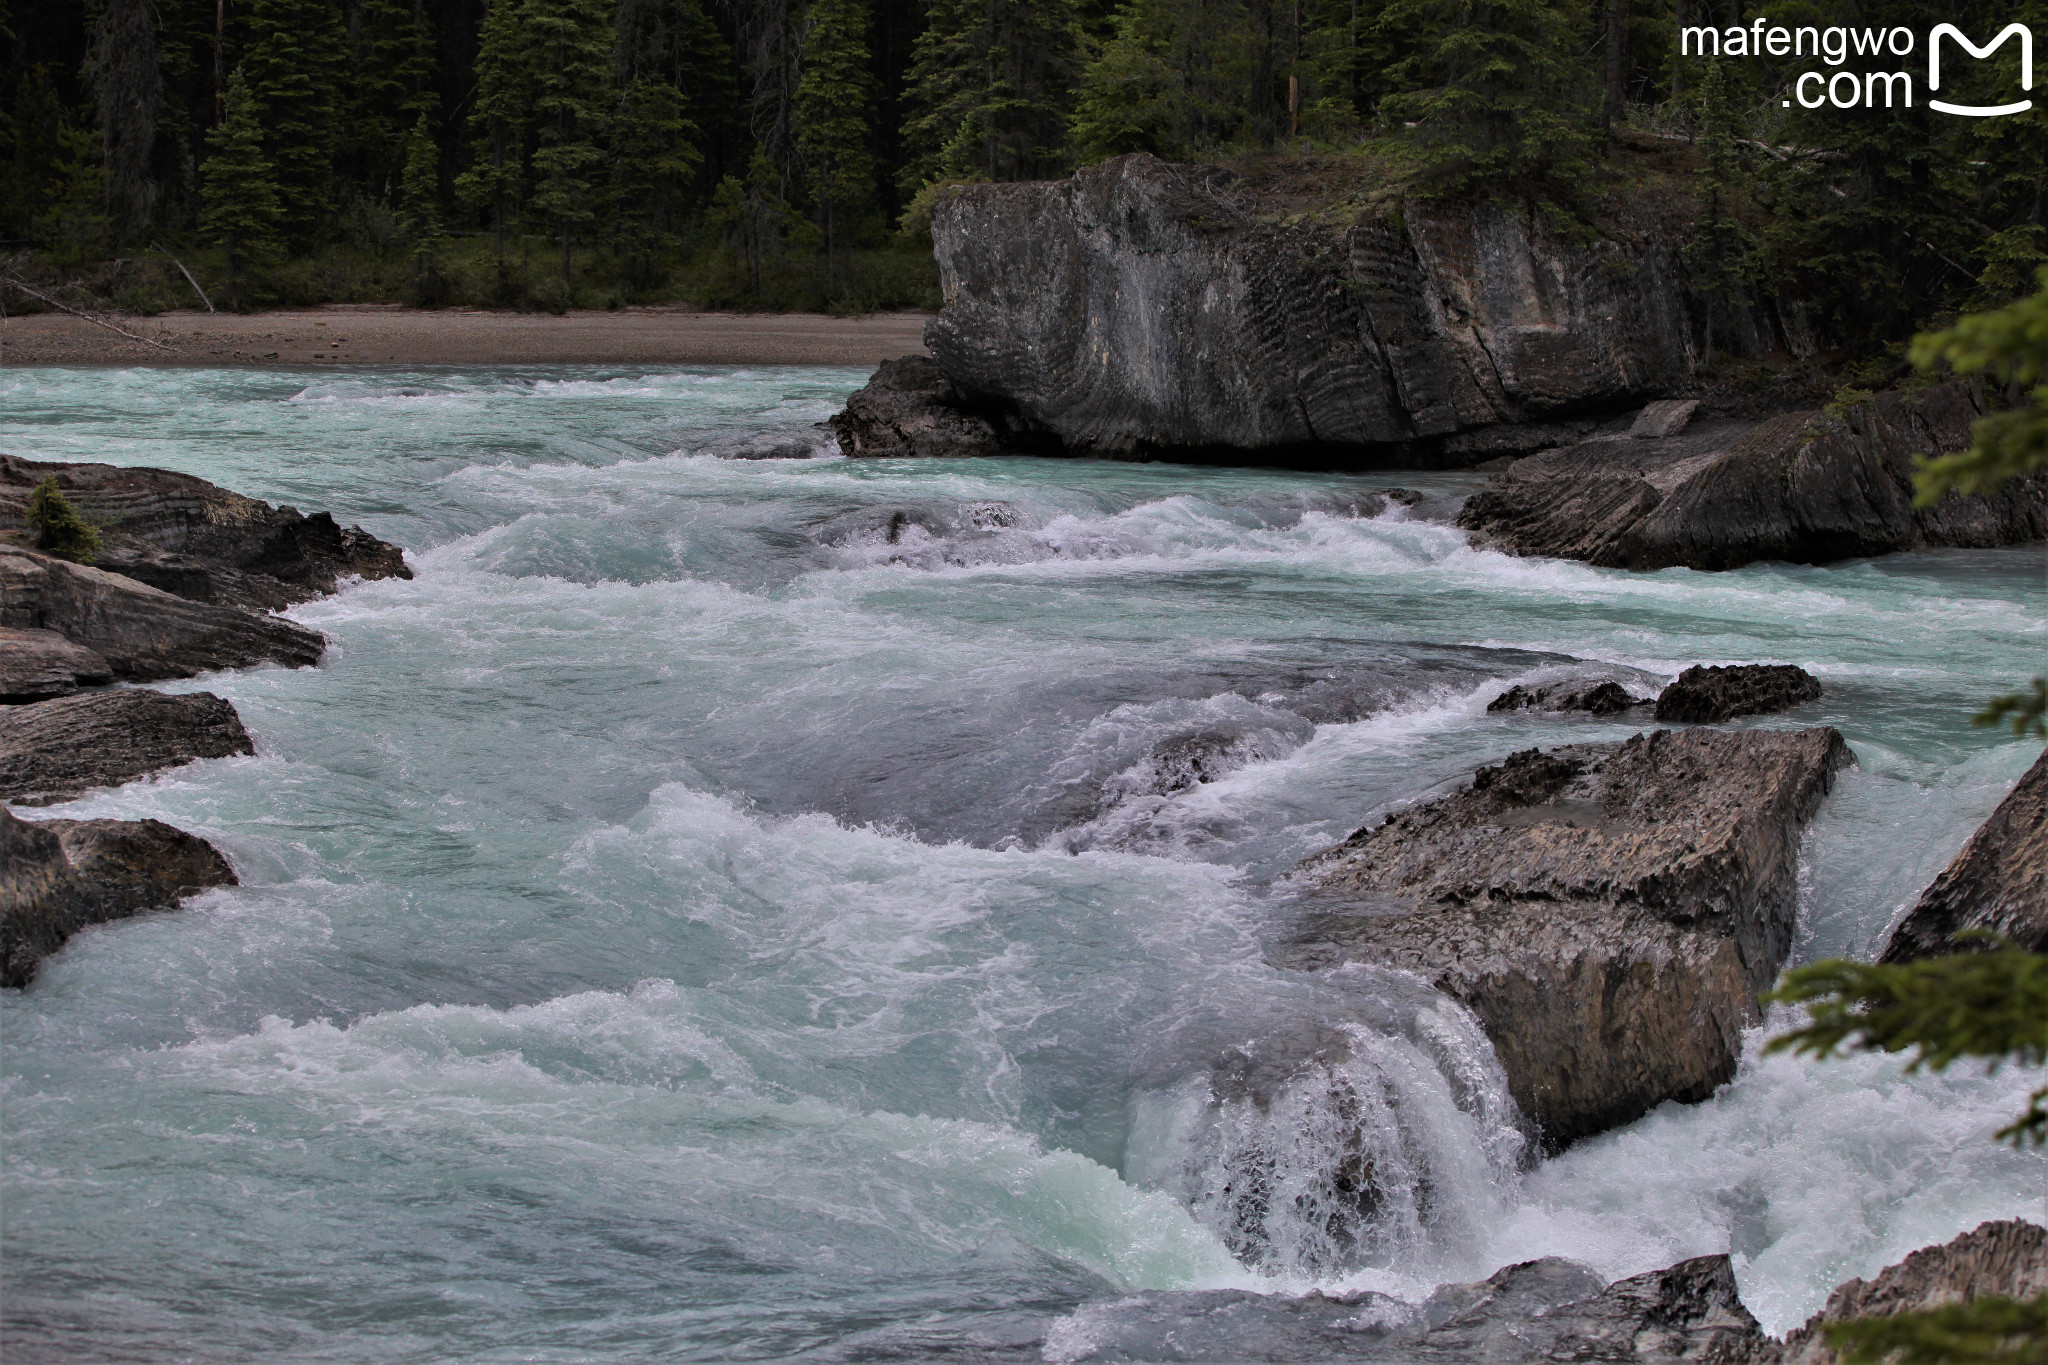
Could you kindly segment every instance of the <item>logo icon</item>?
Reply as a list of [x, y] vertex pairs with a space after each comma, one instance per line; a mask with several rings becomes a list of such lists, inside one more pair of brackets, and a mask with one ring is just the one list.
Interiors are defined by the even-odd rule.
[[[1943, 23], [1934, 28], [1929, 39], [1929, 91], [1940, 89], [1941, 41], [1944, 35], [1954, 38], [1973, 58], [1986, 59], [2008, 39], [2016, 35], [2019, 39], [2021, 88], [2030, 91], [2033, 83], [2033, 34], [2025, 24], [2014, 21], [1981, 48], [1953, 24]], [[1945, 113], [1970, 117], [1992, 117], [2027, 112], [2032, 106], [2031, 98], [1996, 106], [1958, 105], [1930, 98], [1929, 107]]]

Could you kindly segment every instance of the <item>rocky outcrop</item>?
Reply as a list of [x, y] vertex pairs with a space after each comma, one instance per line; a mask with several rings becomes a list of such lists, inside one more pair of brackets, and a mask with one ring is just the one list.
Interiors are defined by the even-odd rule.
[[2048, 538], [2048, 476], [2023, 476], [1993, 498], [1949, 495], [1930, 509], [1913, 507], [1914, 459], [1964, 448], [1986, 407], [1978, 389], [1953, 381], [1915, 393], [1887, 392], [1835, 419], [1816, 411], [1781, 415], [1758, 423], [1699, 423], [1663, 439], [1608, 435], [1520, 460], [1467, 500], [1457, 522], [1509, 553], [1578, 559], [1601, 566], [1646, 570], [1677, 566], [1718, 571], [1761, 560], [1819, 563], [1928, 546], [1989, 547]]
[[231, 704], [209, 693], [167, 695], [143, 689], [121, 689], [68, 697], [0, 710], [0, 801], [34, 805], [72, 799], [91, 787], [119, 785], [156, 771], [202, 759], [254, 753], [252, 741]]
[[324, 648], [323, 637], [292, 622], [226, 605], [187, 600], [116, 573], [0, 544], [0, 627], [21, 631], [51, 631], [103, 658], [113, 677], [130, 682], [194, 676], [200, 672], [272, 662], [293, 668], [318, 663]]
[[992, 455], [1003, 449], [995, 427], [987, 418], [964, 410], [967, 399], [927, 356], [912, 356], [883, 362], [869, 383], [850, 398], [846, 409], [828, 420], [843, 453], [850, 457], [946, 457]]
[[237, 883], [233, 870], [211, 844], [157, 821], [77, 820], [26, 822], [0, 807], [0, 986], [19, 988], [29, 984], [42, 960], [80, 928], [170, 906], [200, 890]]
[[1931, 1310], [1988, 1296], [2024, 1300], [2048, 1293], [2048, 1230], [2020, 1220], [1989, 1221], [1943, 1245], [1923, 1248], [1868, 1280], [1851, 1279], [1834, 1290], [1823, 1309], [1779, 1343], [1773, 1341], [1749, 1357], [1762, 1365], [1835, 1365], [1837, 1354], [1826, 1345], [1824, 1330], [1828, 1324]]
[[1597, 715], [1613, 715], [1646, 703], [1634, 697], [1618, 683], [1611, 680], [1588, 682], [1581, 680], [1539, 686], [1513, 685], [1486, 707], [1489, 714], [1523, 711], [1554, 712], [1585, 712]]
[[1945, 954], [1980, 945], [1954, 942], [1953, 934], [1975, 928], [1996, 933], [2033, 952], [2048, 952], [2048, 754], [2044, 752], [1893, 932], [1881, 960], [1894, 963]]
[[[1394, 463], [1470, 464], [1507, 450], [1556, 445], [1582, 413], [1617, 410], [1691, 381], [1699, 356], [1677, 241], [1618, 229], [1591, 241], [1551, 231], [1538, 216], [1497, 204], [1419, 200], [1339, 226], [1290, 224], [1246, 182], [1220, 168], [1172, 164], [1138, 153], [1085, 168], [1066, 181], [958, 187], [939, 199], [932, 221], [945, 305], [926, 330], [926, 344], [944, 374], [974, 399], [1000, 404], [1076, 453], [1170, 457], [1229, 451], [1257, 460], [1321, 459], [1358, 467]], [[1759, 349], [1773, 340], [1767, 318], [1747, 325]]]
[[112, 671], [106, 660], [96, 652], [66, 640], [59, 632], [43, 629], [17, 629], [0, 627], [0, 704], [12, 705], [38, 701], [74, 693], [79, 687], [105, 683], [112, 680]]
[[1510, 1266], [1477, 1283], [1445, 1285], [1419, 1305], [1370, 1291], [1288, 1297], [1240, 1291], [1151, 1292], [1081, 1309], [1052, 1333], [1044, 1347], [1044, 1358], [1057, 1362], [1106, 1361], [1242, 1362], [1340, 1359], [1395, 1364], [1501, 1361], [1722, 1362], [1743, 1359], [1766, 1340], [1739, 1298], [1728, 1257], [1711, 1255], [1607, 1285], [1591, 1268], [1553, 1257]]
[[327, 512], [307, 516], [290, 507], [276, 507], [174, 471], [90, 463], [36, 462], [0, 454], [0, 538], [24, 536], [23, 516], [30, 491], [53, 475], [67, 500], [101, 531], [102, 543], [95, 564], [188, 600], [272, 611], [334, 591], [343, 578], [411, 578], [401, 550], [354, 526], [340, 527]]
[[1311, 969], [1358, 961], [1413, 971], [1472, 1010], [1493, 1042], [1516, 1102], [1550, 1150], [1634, 1119], [1665, 1100], [1700, 1101], [1735, 1073], [1743, 1029], [1760, 1019], [1758, 999], [1785, 960], [1795, 922], [1798, 837], [1850, 754], [1836, 730], [1655, 732], [1622, 743], [1524, 751], [1477, 772], [1466, 789], [1389, 816], [1303, 865], [1306, 914], [1281, 963]]
[[1654, 718], [1660, 722], [1683, 724], [1717, 723], [1745, 715], [1774, 713], [1817, 699], [1823, 694], [1820, 682], [1802, 668], [1792, 665], [1736, 665], [1732, 666], [1694, 666], [1683, 671], [1656, 699]]

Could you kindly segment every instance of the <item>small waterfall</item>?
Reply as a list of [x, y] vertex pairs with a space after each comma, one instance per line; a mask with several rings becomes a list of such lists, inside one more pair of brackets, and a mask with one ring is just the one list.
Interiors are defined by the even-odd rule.
[[1285, 1046], [1241, 1044], [1225, 1047], [1211, 1067], [1139, 1099], [1126, 1167], [1133, 1180], [1173, 1191], [1248, 1266], [1285, 1281], [1326, 1282], [1364, 1268], [1434, 1263], [1476, 1245], [1505, 1206], [1526, 1147], [1520, 1119], [1488, 1040], [1468, 1013], [1448, 999], [1429, 993], [1372, 1019], [1309, 1025]]

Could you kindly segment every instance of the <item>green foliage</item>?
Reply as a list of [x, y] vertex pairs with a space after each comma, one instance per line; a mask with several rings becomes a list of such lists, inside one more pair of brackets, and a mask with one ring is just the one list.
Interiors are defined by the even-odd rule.
[[1918, 505], [1931, 505], [1952, 488], [1967, 494], [1989, 494], [2009, 479], [2048, 467], [2048, 265], [2038, 272], [2039, 292], [1997, 311], [1963, 317], [1949, 329], [1915, 338], [1911, 353], [1914, 365], [1927, 370], [1945, 368], [1961, 374], [1987, 374], [2000, 383], [2025, 390], [2025, 402], [2013, 409], [1994, 413], [1976, 422], [1971, 449], [1922, 462], [1915, 478]]
[[239, 71], [245, 76], [264, 155], [273, 169], [281, 228], [298, 241], [308, 240], [334, 209], [333, 169], [341, 128], [338, 93], [343, 88], [347, 57], [339, 7], [328, 0], [251, 0], [247, 13], [247, 41]]
[[1094, 51], [1075, 92], [1071, 136], [1076, 158], [1085, 163], [1127, 152], [1144, 151], [1169, 159], [1191, 159], [1251, 135], [1257, 37], [1249, 8], [1240, 0], [1128, 0], [1112, 17], [1110, 37]]
[[817, 206], [829, 259], [861, 212], [871, 204], [875, 188], [875, 164], [866, 142], [874, 94], [868, 40], [870, 18], [866, 0], [811, 0], [803, 49], [802, 70], [792, 105], [794, 146], [803, 166], [807, 187]]
[[358, 179], [373, 190], [405, 175], [408, 164], [418, 153], [414, 135], [421, 115], [439, 115], [440, 99], [432, 84], [436, 54], [434, 22], [423, 0], [361, 0], [356, 34], [346, 138]]
[[603, 0], [523, 0], [521, 26], [531, 61], [533, 127], [537, 144], [531, 159], [532, 187], [530, 207], [547, 220], [561, 246], [563, 284], [569, 284], [572, 240], [597, 218], [607, 118], [614, 101], [612, 53], [615, 38], [610, 6]]
[[1735, 215], [1735, 205], [1750, 194], [1744, 167], [1737, 149], [1732, 83], [1725, 60], [1708, 61], [1700, 88], [1699, 144], [1706, 156], [1698, 174], [1702, 185], [1698, 218], [1691, 238], [1682, 249], [1682, 257], [1707, 304], [1705, 327], [1707, 362], [1711, 363], [1717, 320], [1730, 315], [1747, 301], [1756, 270], [1757, 239]]
[[520, 0], [490, 0], [480, 31], [480, 46], [475, 62], [476, 93], [467, 123], [471, 138], [471, 167], [455, 180], [458, 199], [466, 208], [488, 214], [498, 258], [505, 258], [508, 220], [523, 187], [524, 142], [533, 96], [532, 59], [520, 21]]
[[770, 263], [782, 254], [790, 234], [802, 219], [777, 191], [778, 178], [763, 149], [757, 146], [745, 180], [727, 176], [715, 190], [710, 221], [743, 264], [748, 297], [763, 295]]
[[[1843, 1047], [1852, 1050], [1915, 1051], [1908, 1070], [1942, 1070], [1963, 1057], [2040, 1067], [2048, 1058], [2048, 956], [2005, 946], [1992, 951], [1969, 952], [1899, 964], [1828, 960], [1790, 971], [1767, 999], [1806, 1006], [1809, 1024], [1772, 1040], [1769, 1052], [1787, 1050], [1824, 1057]], [[2048, 1088], [2034, 1092], [2028, 1112], [1997, 1135], [2015, 1142], [2048, 1142], [2048, 1114], [2042, 1107]]]
[[636, 285], [650, 282], [656, 255], [679, 244], [677, 229], [685, 216], [685, 196], [703, 158], [694, 145], [699, 132], [684, 115], [685, 101], [681, 91], [666, 81], [645, 77], [634, 80], [622, 94], [610, 146], [614, 243]]
[[1825, 1329], [1826, 1341], [1849, 1365], [2048, 1365], [2048, 1295], [2023, 1302], [1987, 1296], [1929, 1311], [1831, 1324]]
[[225, 118], [208, 139], [212, 153], [203, 169], [204, 230], [225, 249], [231, 307], [238, 311], [243, 307], [245, 274], [251, 265], [263, 263], [276, 253], [278, 224], [282, 216], [281, 197], [272, 165], [266, 156], [254, 98], [242, 70], [238, 67], [229, 81], [225, 97]]
[[35, 533], [36, 548], [56, 557], [82, 564], [91, 564], [101, 543], [99, 531], [83, 520], [60, 491], [56, 478], [53, 474], [44, 480], [32, 491], [26, 510], [25, 520], [29, 529]]
[[401, 181], [400, 220], [410, 248], [413, 293], [418, 302], [437, 303], [444, 291], [442, 259], [447, 237], [440, 206], [439, 154], [428, 113], [421, 111], [407, 142]]
[[898, 179], [912, 195], [930, 183], [948, 180], [1012, 181], [1056, 176], [1067, 164], [1065, 145], [1072, 87], [1079, 72], [1080, 27], [1071, 0], [932, 0], [906, 83], [905, 164]]
[[2038, 677], [2033, 680], [2031, 691], [1994, 697], [1972, 719], [1972, 724], [1993, 729], [2008, 722], [2016, 738], [2036, 737], [2048, 739], [2048, 678]]

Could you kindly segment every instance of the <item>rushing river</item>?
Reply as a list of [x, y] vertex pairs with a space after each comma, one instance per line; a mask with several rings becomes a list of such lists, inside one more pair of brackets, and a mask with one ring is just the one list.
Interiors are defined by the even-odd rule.
[[[651, 373], [572, 369], [325, 373], [57, 370], [0, 372], [0, 449], [31, 457], [161, 465], [362, 525], [409, 548], [415, 581], [360, 584], [291, 613], [334, 641], [324, 666], [190, 680], [235, 702], [260, 750], [35, 814], [162, 818], [215, 841], [244, 885], [80, 936], [0, 1006], [4, 1040], [4, 1251], [10, 1360], [1085, 1359], [1093, 1323], [1137, 1290], [1373, 1288], [1409, 1297], [1540, 1254], [1579, 1258], [1612, 1278], [1728, 1250], [1750, 1308], [1774, 1332], [1798, 1324], [1836, 1283], [1996, 1216], [2048, 1221], [2048, 1157], [1993, 1144], [2036, 1075], [1905, 1076], [1896, 1061], [1764, 1058], [1762, 1029], [1730, 1086], [1532, 1166], [1484, 1040], [1463, 1012], [1383, 974], [1312, 977], [1269, 967], [1293, 864], [1383, 812], [1528, 745], [1625, 737], [1635, 724], [1484, 713], [1508, 682], [1599, 672], [1647, 693], [1692, 662], [1793, 661], [1824, 680], [1825, 700], [1775, 724], [1835, 724], [1857, 755], [1805, 842], [1799, 957], [1869, 953], [2039, 750], [1967, 725], [1973, 706], [2039, 668], [2048, 640], [2040, 548], [1643, 576], [1473, 550], [1452, 527], [1360, 500], [1389, 483], [1455, 496], [1475, 475], [1342, 476], [1035, 460], [858, 463], [835, 457], [814, 427], [865, 375], [814, 369]], [[1217, 1049], [1344, 1019], [1352, 1059], [1260, 1108], [1208, 1102]], [[1316, 1194], [1343, 1146], [1381, 1172], [1388, 1198], [1338, 1230]], [[1249, 1152], [1301, 1198], [1252, 1227], [1220, 1173]]]

